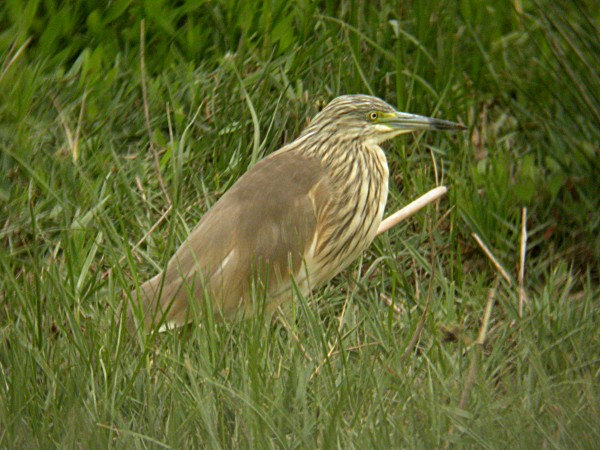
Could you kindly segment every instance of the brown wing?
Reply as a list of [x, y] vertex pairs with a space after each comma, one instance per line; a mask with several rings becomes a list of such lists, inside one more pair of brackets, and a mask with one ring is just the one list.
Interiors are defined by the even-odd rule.
[[[258, 163], [241, 177], [206, 214], [170, 260], [166, 270], [140, 286], [145, 325], [163, 321], [168, 327], [185, 325], [204, 308], [204, 302], [210, 300], [215, 316], [230, 317], [240, 311], [251, 312], [250, 293], [253, 287], [262, 288], [262, 292], [279, 294], [290, 287], [290, 274], [296, 275], [300, 272], [304, 256], [315, 239], [320, 206], [315, 203], [315, 192], [319, 193], [319, 205], [325, 203], [329, 189], [329, 183], [319, 161], [289, 151], [276, 153]], [[132, 295], [135, 304], [135, 291]]]

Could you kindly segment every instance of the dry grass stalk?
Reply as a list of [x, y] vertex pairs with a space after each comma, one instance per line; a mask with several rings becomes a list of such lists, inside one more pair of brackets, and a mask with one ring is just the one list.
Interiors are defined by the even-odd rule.
[[431, 203], [440, 198], [447, 193], [447, 186], [440, 186], [429, 191], [425, 194], [398, 211], [384, 219], [381, 223], [377, 231], [377, 236], [387, 231], [409, 217], [413, 215], [421, 209]]
[[505, 269], [502, 266], [497, 259], [491, 252], [481, 239], [476, 233], [472, 233], [472, 236], [475, 240], [499, 273], [508, 283], [512, 285], [512, 280]]
[[525, 266], [526, 260], [526, 251], [528, 234], [527, 233], [527, 208], [522, 208], [521, 229], [520, 252], [520, 259], [518, 279], [518, 289], [519, 297], [518, 312], [520, 319], [523, 314], [523, 306], [526, 301], [526, 295], [524, 287]]

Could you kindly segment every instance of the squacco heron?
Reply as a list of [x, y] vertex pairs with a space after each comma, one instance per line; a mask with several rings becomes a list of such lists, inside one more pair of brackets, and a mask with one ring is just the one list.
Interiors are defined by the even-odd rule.
[[355, 260], [372, 242], [382, 219], [388, 195], [388, 165], [381, 143], [401, 134], [419, 130], [460, 130], [466, 127], [453, 122], [400, 112], [378, 98], [364, 95], [344, 95], [334, 99], [316, 116], [298, 138], [255, 164], [210, 208], [172, 257], [164, 270], [131, 293], [133, 314], [149, 329], [153, 326], [171, 328], [186, 325], [209, 306], [217, 318], [228, 319], [239, 315], [248, 316], [256, 310], [256, 299], [261, 292], [265, 302], [263, 310], [271, 311], [292, 297], [294, 285], [305, 296], [315, 287], [329, 280]]

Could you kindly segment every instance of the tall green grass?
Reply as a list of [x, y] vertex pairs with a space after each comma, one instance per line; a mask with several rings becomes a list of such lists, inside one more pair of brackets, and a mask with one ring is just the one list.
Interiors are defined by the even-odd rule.
[[[598, 194], [598, 8], [594, 2], [399, 2], [180, 2], [176, 7], [160, 1], [6, 2], [0, 4], [0, 362], [0, 447], [232, 448], [365, 448], [506, 447], [595, 448], [599, 421]], [[378, 95], [403, 110], [465, 122], [470, 131], [462, 135], [425, 134], [401, 138], [387, 145], [391, 176], [390, 212], [441, 182], [450, 186], [449, 197], [381, 237], [355, 265], [308, 298], [297, 298], [288, 316], [272, 323], [260, 317], [243, 323], [214, 324], [207, 318], [198, 328], [152, 336], [129, 337], [117, 323], [124, 292], [158, 271], [196, 222], [254, 161], [293, 139], [322, 105], [338, 94], [361, 92]], [[519, 317], [518, 271], [522, 207], [529, 209], [524, 312]], [[503, 280], [471, 236], [477, 233], [508, 272], [510, 281]], [[142, 17], [144, 21], [144, 72], [140, 69]], [[483, 321], [488, 325], [485, 342], [478, 341]], [[488, 322], [484, 321], [487, 303], [492, 305]]]

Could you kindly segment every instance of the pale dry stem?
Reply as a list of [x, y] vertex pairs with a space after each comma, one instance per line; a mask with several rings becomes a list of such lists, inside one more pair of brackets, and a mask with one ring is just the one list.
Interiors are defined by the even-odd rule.
[[53, 97], [52, 101], [59, 115], [59, 117], [63, 126], [67, 140], [69, 152], [74, 163], [78, 161], [80, 154], [80, 147], [79, 143], [80, 139], [81, 129], [85, 107], [87, 92], [85, 92], [82, 98], [82, 102], [80, 108], [77, 125], [74, 135], [59, 104], [57, 99]]
[[387, 231], [409, 217], [413, 215], [424, 207], [440, 198], [446, 194], [448, 190], [446, 186], [440, 186], [429, 191], [425, 194], [398, 211], [384, 219], [381, 223], [377, 231], [377, 236]]
[[528, 234], [527, 233], [527, 208], [522, 208], [521, 227], [520, 254], [520, 261], [518, 279], [518, 293], [519, 295], [518, 312], [519, 317], [521, 318], [523, 314], [523, 306], [526, 301], [526, 295], [524, 287], [525, 268], [526, 260], [526, 251]]
[[500, 263], [497, 259], [483, 242], [479, 236], [475, 233], [472, 233], [472, 236], [478, 244], [488, 258], [492, 263], [501, 276], [511, 285], [513, 284], [512, 280], [505, 269], [504, 269]]

